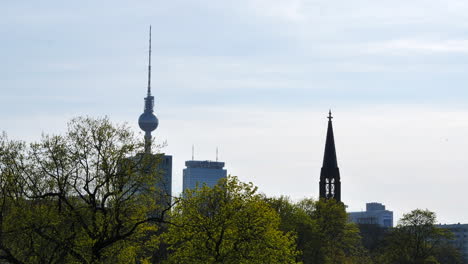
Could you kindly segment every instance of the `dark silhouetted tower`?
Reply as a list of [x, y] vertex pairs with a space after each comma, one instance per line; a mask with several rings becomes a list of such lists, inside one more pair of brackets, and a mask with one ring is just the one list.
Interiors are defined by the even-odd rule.
[[330, 199], [332, 198], [337, 201], [341, 201], [341, 186], [339, 169], [337, 163], [336, 151], [335, 146], [333, 130], [332, 124], [332, 120], [331, 109], [328, 118], [328, 127], [325, 147], [323, 163], [320, 176], [320, 198]]

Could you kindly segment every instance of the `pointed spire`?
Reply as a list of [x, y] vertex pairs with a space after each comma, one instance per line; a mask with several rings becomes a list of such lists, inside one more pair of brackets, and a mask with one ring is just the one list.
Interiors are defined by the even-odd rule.
[[341, 201], [341, 187], [340, 174], [337, 162], [336, 151], [335, 146], [333, 129], [332, 122], [332, 114], [330, 109], [328, 116], [328, 126], [325, 146], [323, 164], [320, 175], [320, 179], [319, 188], [320, 198], [329, 199], [334, 199], [337, 201]]
[[151, 26], [150, 24], [149, 33], [149, 55], [148, 72], [148, 86], [147, 95], [150, 96], [151, 96]]
[[327, 118], [329, 119], [328, 123], [328, 127], [326, 141], [324, 154], [323, 167], [326, 168], [336, 168], [338, 167], [337, 162], [336, 151], [335, 146], [333, 129], [332, 122], [332, 118], [331, 109]]

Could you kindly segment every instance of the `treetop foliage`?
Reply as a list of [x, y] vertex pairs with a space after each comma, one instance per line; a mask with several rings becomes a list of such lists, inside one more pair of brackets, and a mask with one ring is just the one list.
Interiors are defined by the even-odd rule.
[[159, 229], [154, 223], [161, 223], [170, 207], [164, 208], [161, 202], [155, 199], [155, 185], [159, 178], [156, 172], [157, 163], [152, 156], [136, 154], [143, 152], [144, 144], [124, 125], [114, 125], [106, 118], [95, 119], [84, 117], [72, 119], [65, 135], [43, 135], [40, 141], [28, 145], [23, 142], [9, 140], [4, 133], [0, 139], [0, 204], [1, 208], [0, 221], [0, 258], [13, 263], [101, 263], [106, 262], [115, 263], [125, 254], [137, 254], [127, 250], [135, 246], [141, 236]]
[[171, 224], [165, 237], [172, 251], [168, 263], [295, 263], [296, 252], [293, 235], [279, 231], [280, 219], [274, 210], [264, 201], [263, 196], [257, 193], [257, 188], [250, 183], [239, 182], [237, 178], [231, 176], [226, 179], [221, 180], [218, 185], [211, 188], [204, 186], [185, 192], [183, 197], [174, 209], [171, 216]]

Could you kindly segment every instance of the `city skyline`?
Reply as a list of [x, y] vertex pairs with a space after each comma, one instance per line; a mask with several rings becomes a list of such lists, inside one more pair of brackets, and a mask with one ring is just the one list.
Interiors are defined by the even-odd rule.
[[78, 115], [102, 116], [107, 114], [113, 122], [126, 122], [138, 133], [137, 117], [141, 114], [147, 74], [147, 31], [149, 23], [153, 25], [153, 94], [155, 98], [155, 112], [161, 122], [152, 137], [159, 143], [167, 140], [168, 146], [161, 151], [173, 155], [175, 194], [181, 190], [183, 163], [191, 157], [191, 145], [196, 144], [196, 159], [214, 159], [216, 146], [220, 146], [220, 159], [225, 161], [229, 172], [244, 181], [251, 181], [269, 196], [288, 195], [295, 199], [318, 196], [318, 185], [326, 132], [326, 115], [330, 107], [334, 114], [334, 130], [342, 183], [342, 199], [351, 211], [359, 211], [366, 202], [382, 202], [395, 212], [395, 219], [415, 208], [427, 208], [436, 212], [440, 223], [467, 222], [468, 205], [453, 203], [463, 199], [464, 188], [467, 184], [468, 110], [465, 102], [468, 97], [466, 70], [467, 42], [464, 33], [468, 27], [463, 19], [468, 6], [458, 1], [430, 1], [422, 14], [417, 3], [374, 4], [369, 1], [360, 1], [366, 8], [322, 2], [292, 1], [243, 1], [233, 4], [198, 1], [166, 3], [160, 2], [129, 5], [121, 1], [111, 6], [89, 2], [77, 6], [51, 1], [39, 6], [2, 2], [2, 38], [0, 88], [2, 93], [0, 105], [0, 123], [11, 139], [37, 140], [41, 133], [58, 133], [65, 130], [67, 120]]

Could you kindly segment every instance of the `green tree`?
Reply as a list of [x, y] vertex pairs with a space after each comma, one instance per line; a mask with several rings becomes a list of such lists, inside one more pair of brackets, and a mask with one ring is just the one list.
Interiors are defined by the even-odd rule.
[[303, 199], [297, 203], [293, 203], [288, 199], [284, 197], [278, 198], [268, 198], [267, 200], [271, 205], [277, 211], [281, 218], [281, 229], [286, 232], [292, 232], [296, 234], [296, 238], [297, 248], [301, 251], [298, 260], [306, 264], [310, 263], [318, 264], [327, 263], [370, 263], [371, 261], [361, 243], [361, 237], [355, 224], [348, 223], [344, 205], [332, 199], [316, 201], [311, 199]]
[[387, 235], [391, 229], [389, 228], [383, 227], [377, 224], [358, 224], [359, 229], [363, 246], [368, 250], [370, 256], [373, 258], [380, 255], [382, 249], [385, 245], [385, 239]]
[[314, 254], [320, 245], [318, 231], [318, 227], [315, 221], [310, 216], [307, 210], [304, 208], [306, 203], [310, 202], [311, 207], [314, 208], [315, 202], [311, 200], [305, 200], [301, 202], [301, 206], [291, 201], [288, 197], [283, 196], [278, 198], [267, 198], [266, 200], [270, 205], [273, 208], [277, 211], [281, 219], [280, 228], [283, 232], [288, 232], [296, 234], [296, 243], [299, 253], [296, 258], [296, 261], [306, 264], [311, 264], [315, 258]]
[[[427, 210], [416, 209], [404, 215], [395, 229], [389, 235], [387, 239], [387, 245], [384, 251], [384, 256], [381, 261], [385, 261], [388, 263], [409, 264], [448, 263], [440, 261], [449, 259], [455, 263], [460, 263], [457, 255], [453, 249], [449, 250], [450, 246], [446, 242], [452, 238], [452, 234], [447, 230], [435, 227], [436, 217], [434, 212]], [[447, 254], [440, 254], [441, 250], [446, 253], [454, 252], [455, 254], [451, 256], [447, 256]]]
[[371, 261], [361, 243], [361, 238], [359, 234], [359, 230], [355, 224], [348, 222], [344, 204], [333, 199], [321, 199], [315, 203], [315, 211], [310, 210], [312, 209], [309, 201], [303, 201], [302, 206], [309, 209], [312, 219], [317, 223], [320, 246], [316, 248], [315, 259], [315, 263], [335, 264], [342, 263], [369, 263]]
[[295, 263], [296, 250], [293, 236], [279, 230], [280, 220], [275, 211], [266, 203], [261, 195], [257, 194], [257, 188], [250, 184], [239, 182], [236, 177], [229, 177], [212, 188], [204, 186], [196, 189], [186, 191], [178, 204], [174, 209], [171, 219], [172, 224], [169, 229], [166, 238], [172, 252], [167, 263], [198, 263], [202, 264], [213, 263], [230, 263], [234, 264], [245, 263], [253, 264], [258, 263]]
[[170, 204], [164, 203], [159, 199], [157, 184], [161, 178], [157, 170], [158, 163], [153, 155], [141, 155], [144, 149], [144, 142], [136, 138], [127, 125], [114, 125], [106, 118], [96, 119], [80, 117], [72, 120], [65, 135], [43, 135], [41, 140], [28, 146], [21, 142], [9, 141], [4, 135], [0, 139], [0, 199], [2, 210], [0, 217], [0, 257], [12, 263], [132, 263], [145, 254], [144, 249], [157, 246], [157, 238], [154, 234], [165, 220], [164, 216], [170, 209]]
[[11, 219], [10, 215], [14, 212], [14, 208], [19, 204], [15, 201], [19, 201], [19, 195], [22, 191], [22, 187], [21, 179], [16, 178], [16, 172], [20, 163], [19, 161], [23, 160], [23, 156], [25, 147], [23, 143], [8, 140], [5, 132], [0, 135], [0, 262], [4, 261], [12, 263], [22, 263], [16, 256], [13, 247], [12, 249], [10, 239], [12, 232], [15, 228], [14, 223], [9, 219]]

